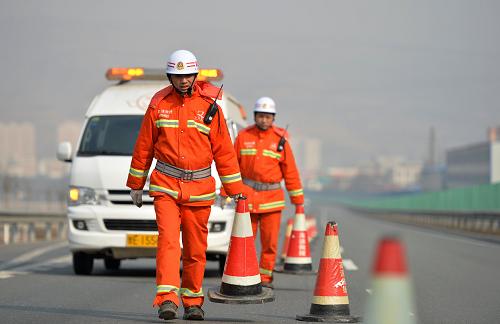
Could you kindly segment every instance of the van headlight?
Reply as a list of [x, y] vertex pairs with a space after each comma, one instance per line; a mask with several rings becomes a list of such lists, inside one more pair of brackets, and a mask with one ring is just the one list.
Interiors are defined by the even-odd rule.
[[95, 192], [92, 188], [82, 187], [75, 187], [71, 186], [69, 190], [68, 197], [68, 206], [89, 205], [95, 205], [99, 204], [99, 200]]
[[218, 195], [215, 202], [215, 205], [221, 207], [221, 209], [228, 208], [232, 208], [234, 209], [236, 205], [233, 199], [229, 197], [226, 197]]

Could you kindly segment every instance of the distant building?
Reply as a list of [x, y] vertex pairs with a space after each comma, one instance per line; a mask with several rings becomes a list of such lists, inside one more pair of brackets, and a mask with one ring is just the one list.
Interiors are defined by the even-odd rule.
[[36, 175], [37, 171], [36, 164], [37, 164], [36, 153], [35, 128], [33, 124], [25, 122], [26, 123], [0, 123], [0, 153], [0, 174], [18, 177], [32, 177]]
[[54, 179], [64, 178], [63, 177], [69, 174], [69, 163], [64, 163], [60, 161], [55, 158], [46, 158], [40, 160], [38, 164], [38, 171], [37, 169], [39, 175]]
[[62, 123], [58, 126], [57, 133], [57, 137], [58, 143], [60, 143], [66, 141], [71, 143], [73, 148], [74, 149], [75, 149], [80, 133], [82, 125], [82, 123], [80, 122], [68, 120]]
[[394, 166], [391, 171], [390, 180], [391, 184], [392, 184], [399, 188], [404, 188], [415, 187], [419, 182], [422, 169], [422, 163], [416, 162], [413, 163], [407, 162], [406, 163], [402, 163]]
[[422, 191], [437, 191], [441, 190], [445, 188], [445, 184], [446, 168], [444, 165], [425, 165], [421, 172], [420, 179], [420, 186]]
[[316, 177], [320, 173], [322, 165], [322, 149], [321, 140], [317, 138], [310, 138], [292, 137], [291, 141], [292, 148], [295, 158], [298, 167], [303, 177]]
[[500, 182], [500, 138], [494, 137], [490, 137], [493, 141], [484, 142], [451, 149], [446, 152], [446, 164], [447, 168], [446, 175], [446, 188], [452, 188], [491, 183]]

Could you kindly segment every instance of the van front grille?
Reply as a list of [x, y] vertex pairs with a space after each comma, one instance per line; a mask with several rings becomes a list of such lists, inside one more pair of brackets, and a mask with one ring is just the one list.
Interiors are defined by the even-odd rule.
[[157, 225], [155, 220], [134, 220], [112, 219], [104, 219], [104, 222], [106, 229], [110, 230], [133, 231], [158, 231]]

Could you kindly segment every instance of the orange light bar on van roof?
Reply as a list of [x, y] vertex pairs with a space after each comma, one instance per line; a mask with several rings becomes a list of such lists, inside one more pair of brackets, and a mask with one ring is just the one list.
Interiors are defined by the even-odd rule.
[[[131, 67], [127, 68], [119, 67], [114, 67], [107, 70], [106, 74], [106, 78], [109, 80], [123, 81], [138, 80], [166, 80], [167, 78], [164, 69], [152, 69], [137, 67]], [[223, 72], [219, 69], [200, 69], [198, 74], [197, 81], [221, 81], [223, 78]]]

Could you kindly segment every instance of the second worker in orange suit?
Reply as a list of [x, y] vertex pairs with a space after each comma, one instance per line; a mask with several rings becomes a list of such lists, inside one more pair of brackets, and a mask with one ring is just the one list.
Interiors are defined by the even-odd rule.
[[248, 198], [254, 236], [255, 238], [259, 228], [262, 248], [260, 263], [260, 269], [262, 284], [272, 289], [273, 273], [277, 252], [281, 213], [285, 206], [285, 199], [281, 183], [283, 178], [292, 204], [300, 205], [304, 203], [303, 189], [290, 144], [288, 143], [286, 131], [274, 125], [276, 110], [274, 101], [267, 97], [262, 97], [255, 102], [254, 111], [255, 125], [248, 127], [240, 132], [235, 143], [235, 147], [243, 181], [246, 186], [245, 193]]
[[[178, 293], [184, 307], [184, 320], [203, 320], [204, 313], [201, 307], [204, 300], [202, 285], [206, 261], [207, 236], [208, 232], [207, 224], [213, 202], [216, 197], [214, 179], [210, 173], [212, 161], [215, 160], [218, 173], [226, 193], [237, 198], [244, 189], [233, 145], [231, 141], [222, 111], [218, 108], [212, 122], [207, 124], [203, 119], [217, 94], [219, 89], [206, 82], [195, 82], [198, 72], [198, 63], [196, 58], [190, 51], [180, 50], [172, 54], [167, 64], [166, 73], [172, 85], [161, 90], [154, 95], [144, 117], [134, 150], [127, 182], [133, 201], [139, 208], [142, 204], [142, 192], [153, 158], [158, 160], [150, 178], [149, 193], [153, 198], [159, 235], [156, 260], [157, 268], [156, 275], [157, 287], [154, 305], [159, 307], [159, 317], [166, 320], [176, 318], [179, 304]], [[183, 245], [182, 254], [183, 270], [181, 282], [179, 275], [181, 252], [179, 240], [181, 224]]]

